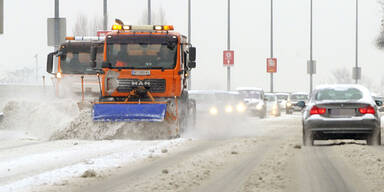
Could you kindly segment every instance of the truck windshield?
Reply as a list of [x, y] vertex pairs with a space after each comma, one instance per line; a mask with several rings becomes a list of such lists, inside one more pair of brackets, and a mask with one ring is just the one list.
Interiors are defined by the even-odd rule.
[[[68, 47], [70, 46], [65, 47], [65, 56], [61, 56], [60, 59], [60, 68], [62, 73], [65, 74], [96, 74], [96, 72], [92, 66], [91, 67], [90, 56], [90, 44], [89, 46], [80, 48], [78, 47], [74, 48]], [[100, 64], [101, 63], [103, 59], [102, 51], [101, 48], [98, 52], [97, 56], [96, 63]]]
[[175, 46], [170, 46], [167, 44], [161, 44], [139, 43], [112, 43], [107, 45], [108, 53], [108, 62], [112, 64], [110, 65], [115, 68], [121, 68], [144, 69], [173, 69], [176, 65], [177, 50]]

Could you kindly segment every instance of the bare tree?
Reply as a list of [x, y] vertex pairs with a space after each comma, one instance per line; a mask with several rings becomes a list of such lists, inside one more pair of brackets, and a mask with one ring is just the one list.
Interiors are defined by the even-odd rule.
[[96, 35], [98, 30], [102, 30], [103, 28], [103, 19], [100, 17], [94, 17], [91, 19], [90, 19], [86, 16], [82, 14], [80, 14], [77, 18], [75, 25], [73, 29], [73, 35], [78, 36], [92, 36]]
[[380, 3], [382, 15], [381, 22], [381, 27], [378, 37], [376, 39], [376, 46], [380, 49], [384, 49], [384, 0], [378, 0], [379, 5]]
[[[165, 11], [162, 7], [156, 12], [155, 13], [152, 9], [151, 16], [151, 24], [164, 25], [166, 25], [167, 24]], [[145, 10], [142, 14], [137, 23], [137, 24], [142, 25], [146, 25], [147, 23], [148, 13], [149, 12]]]
[[330, 83], [342, 83], [344, 84], [351, 83], [353, 82], [351, 72], [345, 67], [341, 68], [339, 68], [331, 72], [332, 77], [331, 75]]

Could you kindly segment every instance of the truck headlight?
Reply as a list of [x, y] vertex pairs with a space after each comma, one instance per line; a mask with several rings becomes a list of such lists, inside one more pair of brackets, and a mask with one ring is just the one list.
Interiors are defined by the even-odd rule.
[[257, 110], [261, 110], [263, 108], [263, 104], [261, 103], [259, 103], [256, 107]]
[[230, 113], [233, 111], [233, 107], [231, 105], [227, 105], [225, 108], [225, 112]]
[[289, 102], [287, 102], [286, 105], [287, 107], [291, 107], [293, 105]]
[[62, 75], [59, 71], [56, 75], [56, 78], [60, 79], [61, 77], [62, 79]]
[[209, 111], [210, 114], [213, 115], [217, 115], [218, 113], [218, 111], [216, 107], [211, 107]]

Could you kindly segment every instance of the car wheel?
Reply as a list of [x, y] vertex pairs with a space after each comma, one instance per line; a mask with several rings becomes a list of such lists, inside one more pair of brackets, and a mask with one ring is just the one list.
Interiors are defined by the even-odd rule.
[[377, 145], [381, 145], [381, 131], [377, 131], [379, 132], [374, 132], [374, 133], [368, 136], [367, 141], [367, 145], [373, 145], [371, 146]]
[[313, 136], [311, 131], [304, 129], [303, 130], [303, 145], [306, 146], [312, 146], [314, 145], [314, 141]]

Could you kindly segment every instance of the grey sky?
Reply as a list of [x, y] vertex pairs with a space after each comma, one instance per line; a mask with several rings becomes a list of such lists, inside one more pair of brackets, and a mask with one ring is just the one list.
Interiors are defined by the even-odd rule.
[[[269, 55], [269, 0], [232, 0], [232, 47], [235, 51], [235, 66], [232, 71], [233, 77], [233, 88], [240, 86], [257, 86], [269, 91], [269, 76], [266, 72], [265, 60]], [[8, 71], [27, 66], [34, 66], [34, 55], [38, 53], [41, 66], [45, 69], [46, 55], [53, 49], [46, 44], [46, 21], [48, 17], [53, 17], [54, 0], [5, 0], [5, 33], [0, 36], [0, 64], [2, 72]], [[308, 91], [308, 76], [306, 72], [306, 61], [309, 56], [309, 0], [275, 0], [275, 55], [278, 59], [278, 72], [275, 76], [275, 90], [287, 91], [293, 90]], [[329, 78], [332, 70], [342, 67], [347, 67], [350, 71], [354, 63], [354, 0], [314, 0], [314, 57], [318, 62], [317, 74], [314, 79], [315, 85], [326, 82]], [[226, 0], [192, 0], [193, 8], [193, 18], [192, 43], [198, 48], [198, 67], [193, 73], [193, 87], [199, 89], [226, 89], [226, 70], [222, 65], [222, 52], [226, 47]], [[381, 10], [376, 0], [360, 0], [360, 63], [363, 69], [363, 75], [368, 76], [376, 83], [380, 83], [382, 76], [384, 56], [383, 52], [375, 48], [374, 42], [380, 28]], [[102, 12], [102, 0], [61, 0], [60, 16], [67, 18], [67, 34], [71, 35], [75, 20], [80, 13], [90, 17], [101, 16]], [[109, 17], [110, 23], [116, 18], [120, 18], [126, 23], [137, 23], [142, 15], [146, 8], [146, 0], [109, 0]], [[176, 31], [187, 34], [187, 0], [153, 0], [153, 9], [165, 8], [167, 22], [175, 26]]]

